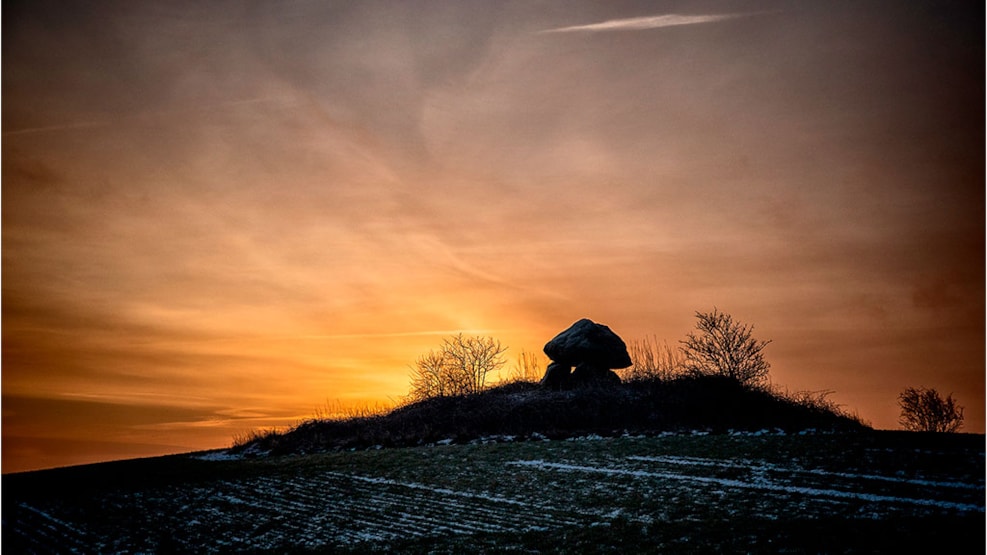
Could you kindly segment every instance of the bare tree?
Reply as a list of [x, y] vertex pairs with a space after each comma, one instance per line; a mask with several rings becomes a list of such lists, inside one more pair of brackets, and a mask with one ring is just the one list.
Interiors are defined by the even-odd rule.
[[433, 350], [419, 357], [412, 368], [410, 397], [415, 400], [445, 396], [451, 394], [452, 388], [443, 351], [437, 351]]
[[447, 364], [451, 364], [452, 375], [458, 377], [454, 381], [459, 384], [460, 393], [476, 393], [482, 390], [485, 385], [487, 374], [497, 370], [505, 364], [503, 353], [507, 350], [500, 342], [490, 337], [464, 337], [461, 333], [454, 337], [445, 339], [443, 345], [443, 352], [446, 358]]
[[697, 312], [697, 332], [690, 332], [684, 341], [680, 341], [683, 345], [680, 349], [684, 357], [683, 368], [686, 373], [694, 375], [713, 375], [733, 378], [748, 386], [761, 386], [766, 382], [770, 364], [764, 360], [763, 349], [770, 341], [755, 340], [752, 336], [753, 326], [747, 326], [735, 321], [729, 314], [723, 313], [714, 308], [712, 312]]
[[655, 335], [639, 340], [633, 340], [628, 345], [628, 351], [633, 364], [629, 368], [619, 371], [623, 380], [669, 380], [681, 372], [684, 359], [682, 353], [673, 349], [664, 341], [659, 341]]
[[908, 387], [899, 395], [898, 400], [901, 411], [899, 422], [905, 430], [914, 431], [943, 432], [956, 432], [963, 424], [963, 407], [957, 405], [951, 394], [944, 398], [934, 389]]
[[546, 368], [545, 357], [537, 353], [524, 350], [521, 350], [514, 364], [511, 369], [510, 381], [515, 382], [537, 382], [543, 377]]
[[506, 350], [499, 341], [489, 337], [467, 337], [461, 334], [444, 340], [440, 349], [421, 356], [412, 367], [410, 399], [419, 400], [434, 397], [477, 393], [485, 387], [487, 374], [497, 370], [505, 364], [503, 354]]

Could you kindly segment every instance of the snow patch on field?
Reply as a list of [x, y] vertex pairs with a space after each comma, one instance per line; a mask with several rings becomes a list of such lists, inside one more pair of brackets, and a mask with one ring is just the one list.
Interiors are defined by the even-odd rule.
[[193, 456], [193, 459], [205, 461], [232, 461], [243, 460], [244, 457], [240, 454], [232, 453], [226, 450], [222, 450], [220, 451], [212, 451]]
[[[797, 486], [789, 484], [780, 485], [769, 480], [761, 475], [750, 481], [668, 472], [660, 472], [641, 470], [634, 470], [616, 467], [601, 467], [552, 462], [542, 460], [510, 461], [511, 466], [531, 467], [543, 470], [556, 470], [566, 472], [580, 472], [598, 474], [630, 476], [637, 478], [656, 478], [666, 480], [680, 480], [737, 489], [755, 489], [765, 491], [781, 492], [818, 497], [847, 498], [876, 503], [897, 503], [929, 506], [960, 511], [975, 511], [984, 512], [984, 506], [965, 503], [957, 503], [932, 499], [897, 497], [860, 492]], [[712, 464], [708, 461], [700, 461], [699, 466], [724, 466]], [[674, 464], [683, 464], [683, 460], [677, 460]], [[713, 493], [723, 493], [718, 490]], [[638, 456], [637, 460], [644, 459]]]
[[787, 467], [765, 463], [760, 464], [748, 461], [737, 462], [686, 457], [666, 456], [628, 456], [627, 460], [650, 462], [656, 462], [675, 465], [698, 466], [705, 466], [725, 468], [745, 469], [755, 471], [767, 471], [797, 473], [801, 473], [810, 475], [835, 477], [856, 480], [868, 480], [927, 486], [937, 488], [983, 489], [984, 485], [983, 480], [978, 484], [973, 484], [961, 482], [924, 480], [920, 479], [908, 479], [899, 477], [878, 475], [827, 471], [819, 469], [806, 469], [795, 466]]

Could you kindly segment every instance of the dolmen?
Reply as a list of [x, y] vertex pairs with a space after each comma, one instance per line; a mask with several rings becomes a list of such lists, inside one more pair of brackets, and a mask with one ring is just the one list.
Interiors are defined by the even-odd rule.
[[548, 366], [545, 374], [540, 383], [543, 387], [551, 389], [567, 389], [579, 386], [617, 384], [621, 381], [613, 369], [627, 368], [632, 364], [626, 345], [623, 340], [605, 325], [599, 324], [587, 319], [581, 319], [546, 343], [543, 350], [552, 362]]

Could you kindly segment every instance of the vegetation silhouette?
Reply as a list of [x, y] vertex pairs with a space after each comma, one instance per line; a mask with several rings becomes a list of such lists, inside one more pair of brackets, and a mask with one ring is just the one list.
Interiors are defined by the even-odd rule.
[[898, 399], [901, 412], [899, 422], [905, 430], [925, 432], [942, 432], [949, 433], [957, 431], [963, 424], [963, 408], [956, 403], [951, 394], [943, 398], [937, 390], [932, 389], [908, 387], [899, 395]]
[[681, 350], [684, 358], [681, 364], [685, 373], [695, 375], [724, 376], [748, 385], [758, 385], [766, 383], [770, 364], [764, 359], [763, 350], [770, 341], [757, 340], [752, 337], [753, 326], [741, 324], [730, 315], [715, 308], [710, 312], [697, 312], [696, 332], [690, 332], [682, 342]]
[[509, 381], [514, 382], [537, 382], [544, 375], [548, 362], [544, 355], [539, 353], [529, 351], [522, 349], [516, 358], [516, 362], [512, 365], [510, 373]]
[[422, 400], [427, 398], [478, 393], [485, 388], [488, 374], [498, 371], [506, 362], [502, 354], [507, 350], [499, 341], [491, 337], [471, 337], [460, 334], [444, 340], [440, 348], [420, 356], [412, 368], [409, 398], [413, 400]]
[[302, 454], [356, 448], [413, 446], [437, 443], [463, 443], [484, 439], [559, 439], [594, 434], [602, 436], [637, 435], [654, 435], [666, 432], [690, 432], [698, 430], [716, 433], [739, 431], [779, 430], [790, 433], [808, 430], [831, 431], [862, 431], [870, 428], [856, 417], [846, 414], [820, 396], [794, 396], [750, 386], [730, 377], [685, 375], [669, 380], [643, 379], [607, 386], [581, 387], [563, 391], [549, 390], [529, 382], [512, 382], [476, 393], [427, 398], [401, 406], [385, 414], [333, 419], [312, 419], [284, 433], [270, 432], [243, 439], [231, 448], [234, 453], [265, 455]]
[[628, 350], [633, 363], [631, 367], [616, 371], [622, 380], [666, 380], [671, 379], [681, 374], [684, 358], [681, 349], [674, 349], [664, 341], [660, 341], [656, 335], [637, 340], [631, 340], [628, 344]]

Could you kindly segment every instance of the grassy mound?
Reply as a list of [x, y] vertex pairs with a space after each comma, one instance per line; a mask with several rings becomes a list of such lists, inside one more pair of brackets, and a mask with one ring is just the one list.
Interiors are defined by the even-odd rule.
[[562, 438], [590, 434], [608, 436], [624, 434], [651, 434], [669, 431], [706, 430], [715, 433], [769, 429], [793, 432], [809, 429], [843, 431], [861, 430], [867, 428], [859, 420], [843, 414], [827, 403], [777, 394], [762, 389], [746, 387], [734, 380], [717, 377], [682, 377], [672, 380], [637, 381], [602, 387], [589, 387], [563, 391], [550, 391], [531, 383], [512, 383], [472, 395], [433, 398], [400, 407], [382, 415], [333, 420], [313, 420], [302, 423], [290, 431], [260, 434], [234, 446], [233, 451], [241, 453], [300, 454], [355, 448], [413, 446], [443, 441], [461, 443], [484, 437], [498, 436]]

